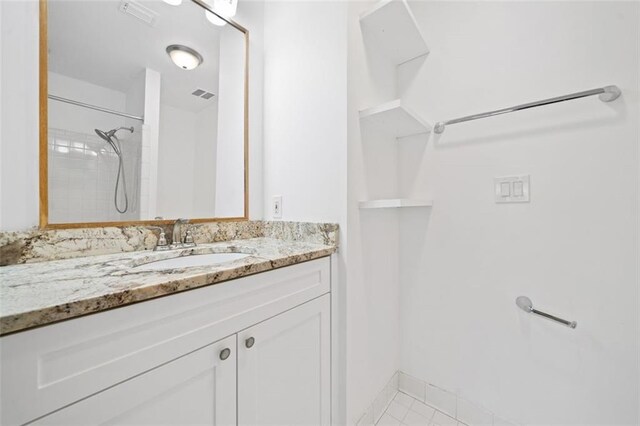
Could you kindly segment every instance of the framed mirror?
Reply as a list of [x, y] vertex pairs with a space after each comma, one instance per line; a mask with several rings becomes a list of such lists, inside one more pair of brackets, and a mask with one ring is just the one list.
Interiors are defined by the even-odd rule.
[[159, 224], [172, 222], [178, 218], [187, 218], [194, 222], [248, 219], [248, 31], [240, 25], [213, 12], [214, 1], [229, 4], [234, 0], [40, 0], [40, 228], [57, 228]]

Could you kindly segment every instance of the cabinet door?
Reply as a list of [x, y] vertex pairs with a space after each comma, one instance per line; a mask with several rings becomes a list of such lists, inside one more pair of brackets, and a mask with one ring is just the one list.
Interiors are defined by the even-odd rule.
[[327, 294], [256, 325], [238, 334], [238, 425], [330, 425], [330, 296]]
[[42, 418], [32, 424], [40, 425], [216, 425], [231, 426], [236, 424], [236, 336], [234, 335], [195, 351], [121, 383]]

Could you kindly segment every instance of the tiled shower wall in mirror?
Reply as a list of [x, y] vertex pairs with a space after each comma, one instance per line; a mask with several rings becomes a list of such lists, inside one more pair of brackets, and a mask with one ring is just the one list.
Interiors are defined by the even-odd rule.
[[97, 222], [132, 220], [138, 220], [140, 216], [140, 185], [141, 143], [139, 132], [123, 136], [121, 143], [123, 155], [125, 182], [119, 181], [118, 204], [124, 206], [123, 188], [126, 183], [128, 198], [128, 210], [124, 213], [120, 213], [115, 209], [114, 200], [115, 188], [119, 164], [118, 156], [111, 147], [96, 135], [88, 134], [61, 129], [49, 128], [48, 146], [49, 160], [49, 223]]

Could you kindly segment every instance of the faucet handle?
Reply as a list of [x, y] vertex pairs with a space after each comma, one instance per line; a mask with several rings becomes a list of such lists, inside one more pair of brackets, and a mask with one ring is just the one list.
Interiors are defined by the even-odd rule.
[[187, 247], [192, 247], [196, 246], [196, 243], [195, 243], [193, 238], [191, 229], [188, 229], [185, 234], [184, 242], [184, 246]]
[[158, 251], [167, 250], [169, 249], [169, 245], [166, 239], [165, 232], [161, 231], [159, 235], [157, 243], [155, 249], [154, 247], [154, 251]]

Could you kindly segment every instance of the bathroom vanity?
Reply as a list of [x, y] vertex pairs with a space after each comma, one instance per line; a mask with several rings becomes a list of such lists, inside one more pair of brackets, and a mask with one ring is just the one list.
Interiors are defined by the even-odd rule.
[[39, 229], [0, 233], [0, 425], [143, 425], [322, 425], [331, 423], [331, 291], [337, 245], [337, 225], [249, 221], [249, 30], [233, 20], [212, 5], [205, 1], [85, 2], [39, 0], [40, 139]]
[[[79, 258], [0, 268], [2, 287], [2, 334], [0, 342], [2, 385], [1, 424], [85, 425], [90, 424], [152, 424], [156, 425], [219, 424], [330, 424], [331, 411], [331, 293], [332, 257], [336, 247], [266, 238], [198, 245], [197, 251], [141, 252]], [[166, 269], [152, 268], [153, 264], [169, 258], [232, 252], [249, 256], [211, 265]]]

